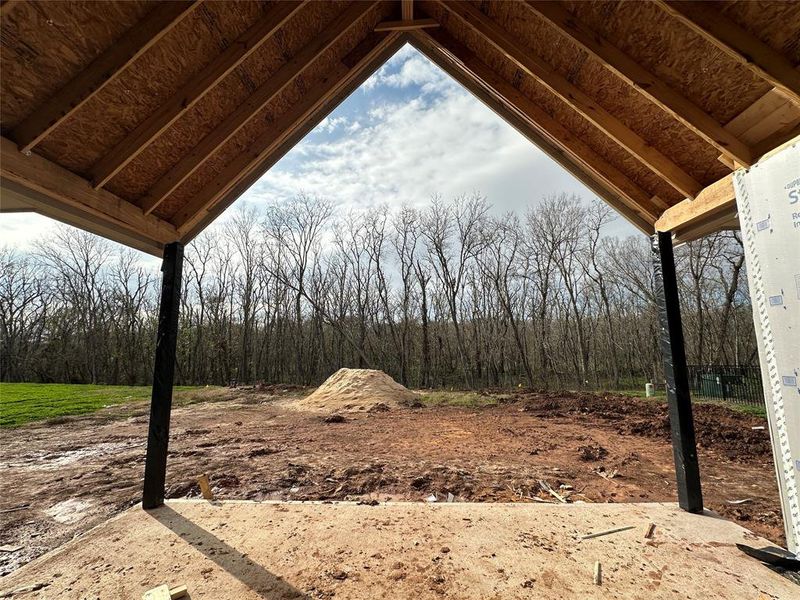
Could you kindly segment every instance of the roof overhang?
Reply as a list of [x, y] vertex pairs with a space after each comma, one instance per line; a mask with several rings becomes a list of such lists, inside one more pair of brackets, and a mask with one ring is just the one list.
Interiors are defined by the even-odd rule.
[[800, 48], [800, 3], [692, 3], [661, 1], [652, 3], [462, 2], [308, 2], [108, 1], [100, 12], [80, 2], [43, 3], [19, 0], [2, 4], [2, 154], [0, 158], [0, 211], [33, 210], [156, 255], [168, 241], [188, 241], [198, 234], [407, 41], [412, 44], [645, 233], [668, 229], [681, 241], [737, 225], [731, 174], [800, 135]]

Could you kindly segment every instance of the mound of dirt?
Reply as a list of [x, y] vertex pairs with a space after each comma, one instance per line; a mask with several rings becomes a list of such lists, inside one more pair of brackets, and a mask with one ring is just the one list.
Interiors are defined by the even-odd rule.
[[359, 411], [375, 411], [395, 407], [412, 405], [419, 400], [418, 395], [395, 381], [387, 374], [379, 370], [342, 368], [332, 375], [310, 395], [293, 403], [295, 407], [306, 410], [326, 412]]

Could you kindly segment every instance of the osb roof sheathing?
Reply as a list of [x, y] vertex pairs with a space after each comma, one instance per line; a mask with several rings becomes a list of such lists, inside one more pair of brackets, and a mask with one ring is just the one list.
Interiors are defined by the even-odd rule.
[[[93, 167], [242, 35], [275, 7], [275, 3], [228, 0], [201, 0], [182, 19], [32, 146], [32, 152], [91, 182]], [[0, 125], [4, 137], [15, 142], [15, 128], [133, 29], [153, 15], [160, 3], [141, 0], [38, 2], [33, 0], [12, 0], [2, 5], [2, 88]], [[561, 7], [722, 125], [726, 124], [773, 91], [773, 84], [654, 2], [584, 1], [566, 0]], [[524, 51], [539, 58], [702, 186], [706, 187], [731, 173], [718, 148], [627, 82], [523, 2], [474, 1], [472, 5], [509, 34]], [[138, 209], [155, 184], [258, 89], [351, 7], [351, 1], [307, 1], [266, 41], [159, 134], [101, 187]], [[372, 32], [379, 22], [400, 19], [400, 2], [385, 0], [376, 5], [292, 80], [164, 199], [148, 219], [158, 218], [178, 228], [176, 238], [185, 235], [186, 206], [211, 185], [239, 192], [245, 175], [252, 179], [252, 169], [224, 181], [234, 161], [242, 159], [284, 117], [341, 66], [355, 47], [364, 56], [387, 36]], [[438, 1], [415, 2], [415, 17], [432, 17], [440, 23], [437, 35], [469, 51], [624, 176], [648, 198], [656, 196], [669, 207], [686, 198], [672, 184], [532, 76]], [[800, 2], [713, 2], [712, 8], [797, 66], [800, 61]], [[800, 101], [782, 91], [790, 105], [781, 107], [781, 121], [789, 131], [800, 121]], [[737, 126], [748, 131], [748, 140], [772, 139], [773, 131], [752, 132], [758, 123]], [[217, 214], [222, 206], [203, 206], [191, 222], [206, 222], [205, 213]], [[616, 193], [612, 191], [604, 198], [617, 206]], [[233, 198], [226, 192], [218, 202], [229, 203]], [[278, 156], [268, 156], [263, 164], [273, 164]], [[410, 35], [427, 36], [422, 29]], [[664, 206], [650, 208], [658, 215]]]

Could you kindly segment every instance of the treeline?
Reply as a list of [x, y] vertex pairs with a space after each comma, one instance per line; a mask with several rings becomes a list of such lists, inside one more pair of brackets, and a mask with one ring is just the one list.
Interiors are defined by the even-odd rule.
[[[425, 209], [378, 207], [362, 213], [337, 215], [328, 201], [302, 196], [260, 212], [246, 205], [222, 226], [201, 236], [186, 248], [178, 353], [178, 384], [214, 384], [268, 382], [316, 384], [342, 366], [382, 369], [410, 387], [460, 386], [621, 387], [662, 380], [649, 239], [642, 235], [621, 239], [602, 235], [613, 214], [600, 201], [587, 206], [576, 197], [551, 196], [522, 216], [493, 217], [485, 198], [475, 195], [447, 202], [437, 197]], [[2, 330], [2, 380], [123, 384], [149, 384], [152, 372], [160, 275], [156, 267], [142, 266], [141, 255], [81, 231], [62, 226], [28, 253], [1, 250], [0, 315]], [[757, 357], [741, 242], [735, 233], [719, 233], [676, 249], [689, 363], [753, 364]]]

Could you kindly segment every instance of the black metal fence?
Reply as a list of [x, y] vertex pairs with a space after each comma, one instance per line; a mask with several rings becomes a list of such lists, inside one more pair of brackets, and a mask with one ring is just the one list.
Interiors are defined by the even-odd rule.
[[760, 406], [764, 404], [764, 396], [762, 387], [760, 367], [755, 366], [706, 365], [688, 365], [691, 392], [693, 396], [708, 398], [717, 398], [728, 402]]

